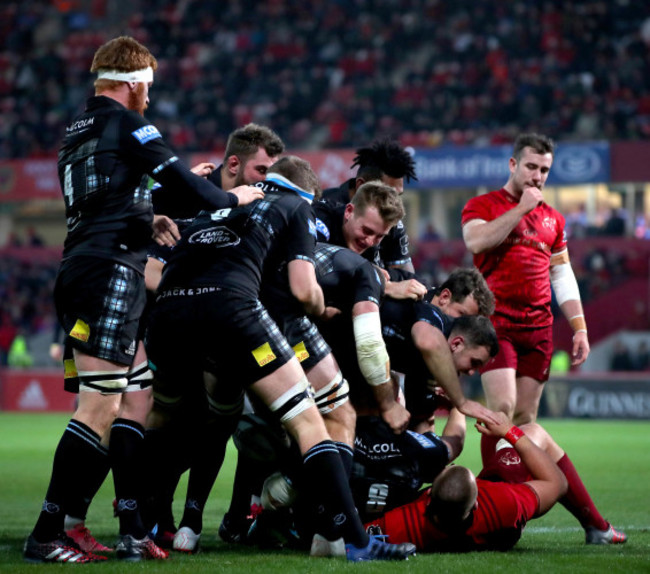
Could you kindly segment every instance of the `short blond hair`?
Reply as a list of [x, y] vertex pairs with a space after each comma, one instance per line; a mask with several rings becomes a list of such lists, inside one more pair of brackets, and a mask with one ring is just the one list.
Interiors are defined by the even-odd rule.
[[401, 198], [398, 192], [392, 187], [378, 180], [374, 180], [365, 183], [359, 187], [350, 202], [355, 208], [358, 215], [363, 216], [368, 207], [375, 207], [383, 221], [387, 225], [395, 225], [404, 217], [405, 212]]
[[[133, 38], [128, 36], [120, 36], [109, 41], [101, 46], [95, 53], [90, 70], [93, 74], [102, 69], [115, 70], [122, 72], [130, 72], [151, 67], [154, 71], [158, 68], [157, 61], [148, 49]], [[123, 82], [106, 79], [98, 79], [93, 83], [97, 91], [116, 89]]]

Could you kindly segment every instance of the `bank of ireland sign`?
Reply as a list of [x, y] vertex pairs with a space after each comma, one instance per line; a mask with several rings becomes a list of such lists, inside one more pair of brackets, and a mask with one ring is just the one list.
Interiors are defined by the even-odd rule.
[[[434, 149], [416, 148], [414, 152], [418, 181], [409, 183], [410, 188], [465, 188], [483, 186], [494, 190], [505, 184], [509, 176], [508, 163], [512, 153], [512, 145], [482, 148], [462, 147], [445, 147]], [[554, 159], [547, 185], [573, 185], [606, 182], [610, 179], [610, 148], [608, 142], [593, 142], [589, 143], [561, 143], [557, 145]]]

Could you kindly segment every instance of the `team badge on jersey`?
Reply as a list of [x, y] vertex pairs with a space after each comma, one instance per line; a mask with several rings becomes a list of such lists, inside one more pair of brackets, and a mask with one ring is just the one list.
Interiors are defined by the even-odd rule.
[[557, 223], [555, 218], [548, 216], [543, 219], [542, 224], [545, 228], [549, 229], [553, 229], [556, 227]]
[[143, 145], [152, 140], [158, 138], [162, 138], [162, 136], [156, 127], [152, 125], [148, 125], [140, 128], [132, 132], [132, 135]]

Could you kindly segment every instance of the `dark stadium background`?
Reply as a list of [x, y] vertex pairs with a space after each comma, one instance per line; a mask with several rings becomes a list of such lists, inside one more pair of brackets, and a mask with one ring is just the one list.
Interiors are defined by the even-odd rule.
[[[60, 374], [46, 352], [54, 337], [51, 290], [65, 229], [56, 171], [56, 151], [66, 125], [93, 89], [89, 67], [95, 49], [110, 37], [131, 34], [149, 47], [159, 62], [147, 115], [185, 160], [220, 159], [229, 131], [252, 120], [277, 130], [292, 152], [304, 155], [317, 169], [324, 185], [338, 184], [348, 176], [354, 149], [381, 135], [391, 135], [413, 149], [420, 179], [408, 185], [404, 196], [415, 267], [435, 285], [454, 267], [471, 262], [460, 239], [460, 208], [471, 195], [501, 186], [507, 177], [493, 167], [520, 131], [540, 131], [555, 138], [568, 159], [553, 167], [558, 180], [546, 187], [547, 200], [567, 216], [571, 259], [580, 284], [590, 331], [592, 355], [580, 372], [556, 375], [546, 414], [593, 417], [603, 415], [648, 419], [650, 412], [629, 405], [648, 404], [649, 365], [639, 360], [650, 338], [650, 3], [629, 0], [583, 1], [422, 0], [184, 1], [33, 0], [0, 3], [0, 361], [6, 364], [8, 347], [16, 334], [26, 335], [34, 370], [13, 368], [0, 373], [0, 409], [51, 410], [59, 399], [48, 395]], [[567, 412], [574, 387], [586, 384], [595, 407]], [[571, 336], [563, 318], [558, 320], [555, 335], [557, 349], [567, 350]], [[630, 362], [618, 353], [615, 374], [611, 369], [614, 356], [624, 346], [630, 351]], [[45, 398], [34, 391], [34, 379]]]

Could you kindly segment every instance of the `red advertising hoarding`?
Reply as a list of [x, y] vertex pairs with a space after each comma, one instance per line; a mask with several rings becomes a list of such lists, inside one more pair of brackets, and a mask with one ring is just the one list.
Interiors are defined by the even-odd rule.
[[33, 369], [25, 370], [3, 369], [0, 373], [0, 410], [7, 411], [42, 412], [73, 412], [75, 408], [77, 395], [63, 391], [63, 371], [58, 369]]

